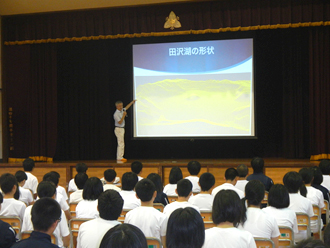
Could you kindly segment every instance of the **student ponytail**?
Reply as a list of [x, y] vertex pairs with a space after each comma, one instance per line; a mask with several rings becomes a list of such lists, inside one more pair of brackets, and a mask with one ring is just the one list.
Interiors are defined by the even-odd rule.
[[244, 198], [241, 199], [241, 224], [244, 225], [244, 224], [247, 219], [246, 215], [247, 207], [246, 208], [247, 204], [247, 200], [245, 196]]
[[307, 189], [304, 183], [302, 183], [299, 189], [300, 194], [305, 197], [306, 197], [307, 193]]

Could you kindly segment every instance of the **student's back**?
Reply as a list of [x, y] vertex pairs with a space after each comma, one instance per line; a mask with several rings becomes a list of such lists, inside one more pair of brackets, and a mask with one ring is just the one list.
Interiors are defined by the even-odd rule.
[[188, 170], [190, 174], [191, 175], [185, 178], [189, 180], [190, 180], [193, 186], [192, 191], [193, 192], [199, 193], [201, 190], [201, 189], [198, 183], [199, 182], [199, 178], [198, 175], [201, 169], [201, 164], [197, 161], [190, 161], [187, 166]]
[[264, 161], [262, 158], [256, 157], [252, 159], [251, 164], [252, 167], [254, 171], [254, 173], [248, 176], [247, 179], [249, 181], [254, 180], [258, 180], [264, 184], [266, 192], [267, 191], [269, 191], [273, 184], [274, 184], [271, 178], [263, 174], [264, 162]]
[[[4, 248], [8, 248], [12, 246], [16, 241], [16, 237], [15, 239], [16, 234], [12, 227], [7, 223], [1, 220], [0, 221], [0, 247]], [[1, 193], [0, 194], [0, 207], [3, 201], [3, 197]]]
[[124, 201], [124, 204], [123, 209], [133, 209], [142, 205], [140, 200], [136, 198], [136, 194], [134, 190], [136, 183], [137, 185], [138, 179], [138, 178], [136, 174], [132, 172], [127, 172], [123, 174], [122, 179], [122, 190], [120, 193], [120, 194]]

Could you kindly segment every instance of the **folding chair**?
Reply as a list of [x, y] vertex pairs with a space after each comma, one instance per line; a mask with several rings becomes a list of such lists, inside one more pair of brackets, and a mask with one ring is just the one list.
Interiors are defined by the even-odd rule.
[[[317, 221], [318, 232], [317, 230], [317, 232], [313, 232], [313, 236], [315, 236], [320, 239], [322, 239], [321, 235], [322, 231], [320, 230], [322, 230], [321, 223], [321, 210], [319, 206], [314, 204], [313, 205], [313, 211], [314, 215], [309, 219], [312, 220]], [[318, 236], [320, 237], [317, 237]]]
[[120, 216], [119, 215], [118, 221], [123, 223], [125, 219], [125, 217], [127, 213], [128, 212], [132, 209], [123, 209]]
[[[21, 233], [21, 238], [22, 240], [25, 239], [29, 238], [32, 232], [33, 231], [26, 231]], [[56, 245], [58, 245], [58, 241], [57, 237], [53, 234], [51, 236], [51, 242]]]
[[290, 247], [294, 245], [294, 233], [291, 227], [285, 226], [279, 226], [280, 233], [279, 242], [279, 247]]
[[11, 225], [13, 229], [14, 229], [16, 233], [16, 237], [19, 239], [21, 239], [21, 232], [22, 222], [20, 218], [21, 217], [15, 216], [0, 216], [0, 219], [5, 222]]
[[211, 221], [212, 221], [212, 211], [200, 211], [200, 213], [202, 217], [204, 222]]
[[307, 231], [307, 236], [308, 238], [311, 237], [310, 220], [310, 218], [306, 213], [298, 212], [296, 213], [298, 228], [299, 231]]
[[70, 208], [70, 213], [72, 218], [76, 217], [76, 208], [78, 204], [79, 203], [71, 203], [69, 204]]
[[326, 200], [324, 200], [324, 205], [325, 205], [321, 212], [321, 214], [325, 214], [326, 216], [326, 223], [323, 224], [327, 225], [329, 222], [329, 202]]
[[77, 239], [80, 225], [85, 222], [92, 219], [90, 219], [84, 218], [86, 219], [80, 218], [74, 218], [69, 221], [69, 226], [71, 242], [70, 247], [73, 248], [77, 246]]
[[261, 203], [262, 204], [267, 204], [268, 202], [268, 198], [269, 192], [267, 191], [265, 191], [264, 198]]
[[257, 248], [275, 248], [275, 244], [274, 243], [271, 239], [265, 238], [254, 238], [256, 245]]
[[154, 237], [146, 237], [147, 241], [148, 248], [162, 248], [162, 242], [158, 239]]
[[164, 205], [161, 203], [155, 203], [154, 202], [153, 207], [161, 212], [163, 212], [164, 208]]
[[204, 224], [205, 230], [215, 227], [216, 227], [216, 223], [215, 225], [212, 221], [204, 221]]
[[167, 198], [168, 196], [169, 203], [175, 202], [178, 198], [178, 196], [169, 196], [168, 194]]

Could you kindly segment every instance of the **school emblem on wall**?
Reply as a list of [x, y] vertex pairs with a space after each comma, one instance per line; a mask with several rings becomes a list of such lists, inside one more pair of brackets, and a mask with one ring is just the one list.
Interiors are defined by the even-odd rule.
[[166, 21], [164, 25], [164, 28], [170, 28], [172, 30], [175, 28], [179, 28], [181, 27], [181, 23], [179, 21], [179, 17], [177, 16], [176, 15], [172, 10], [167, 18], [166, 16]]

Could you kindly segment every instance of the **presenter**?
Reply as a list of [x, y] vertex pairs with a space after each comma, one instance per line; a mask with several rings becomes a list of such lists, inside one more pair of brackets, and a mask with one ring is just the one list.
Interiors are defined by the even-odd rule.
[[127, 110], [137, 101], [135, 100], [134, 100], [128, 104], [124, 109], [123, 106], [123, 102], [118, 100], [115, 104], [116, 108], [116, 110], [113, 116], [114, 118], [115, 124], [115, 128], [114, 132], [117, 138], [117, 144], [118, 142], [117, 151], [117, 161], [125, 162], [128, 160], [123, 157], [124, 155], [124, 150], [125, 142], [124, 144], [125, 124], [125, 118], [127, 114]]

